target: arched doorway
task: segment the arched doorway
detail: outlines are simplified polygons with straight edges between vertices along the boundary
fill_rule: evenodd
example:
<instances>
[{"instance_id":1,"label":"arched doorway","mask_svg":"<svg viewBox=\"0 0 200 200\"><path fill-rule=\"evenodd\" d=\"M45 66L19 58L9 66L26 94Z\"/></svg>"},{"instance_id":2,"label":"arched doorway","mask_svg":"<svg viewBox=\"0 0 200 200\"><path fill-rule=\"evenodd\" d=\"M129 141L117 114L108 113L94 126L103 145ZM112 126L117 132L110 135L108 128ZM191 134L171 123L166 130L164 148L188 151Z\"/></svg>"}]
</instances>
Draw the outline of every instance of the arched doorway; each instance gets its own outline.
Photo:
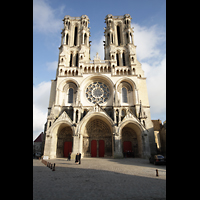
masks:
<instances>
[{"instance_id":1,"label":"arched doorway","mask_svg":"<svg viewBox=\"0 0 200 200\"><path fill-rule=\"evenodd\" d=\"M72 131L71 127L65 124L61 124L59 128L58 127L57 142L57 147L56 156L57 158L64 157L68 157L69 152L72 152L72 146L73 142Z\"/></svg>"},{"instance_id":2,"label":"arched doorway","mask_svg":"<svg viewBox=\"0 0 200 200\"><path fill-rule=\"evenodd\" d=\"M142 141L141 132L138 127L134 124L132 123L130 123L123 127L121 134L122 148L122 152L125 158L126 157L142 157Z\"/></svg>"},{"instance_id":3,"label":"arched doorway","mask_svg":"<svg viewBox=\"0 0 200 200\"><path fill-rule=\"evenodd\" d=\"M87 122L83 136L83 151L84 157L108 157L112 156L112 133L110 128L108 124L101 119L96 118L92 118Z\"/></svg>"}]
</instances>

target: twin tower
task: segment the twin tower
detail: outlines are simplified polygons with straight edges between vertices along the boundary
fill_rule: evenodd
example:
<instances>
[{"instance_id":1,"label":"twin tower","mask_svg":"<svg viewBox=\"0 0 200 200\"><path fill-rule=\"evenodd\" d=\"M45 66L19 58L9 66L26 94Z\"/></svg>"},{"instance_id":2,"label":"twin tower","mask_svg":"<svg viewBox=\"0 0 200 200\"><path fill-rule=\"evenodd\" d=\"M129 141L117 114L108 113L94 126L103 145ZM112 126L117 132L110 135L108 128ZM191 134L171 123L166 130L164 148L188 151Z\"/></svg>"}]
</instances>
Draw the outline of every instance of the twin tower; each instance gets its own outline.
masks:
<instances>
[{"instance_id":1,"label":"twin tower","mask_svg":"<svg viewBox=\"0 0 200 200\"><path fill-rule=\"evenodd\" d=\"M105 63L109 63L109 68L101 68L97 69L98 71L102 72L108 70L113 75L134 75L138 74L140 77L144 76L141 66L136 57L136 46L134 45L133 30L131 27L131 18L129 14L125 14L124 16L115 16L108 14L105 19L106 27L104 33L105 38L104 45L104 57ZM59 66L57 74L63 76L79 76L89 71L96 72L96 70L96 68L88 68L86 65L85 69L83 66L85 62L90 60L90 51L91 41L89 41L90 33L90 28L88 27L89 19L87 15L83 15L80 17L71 17L68 15L66 15L63 20L64 24L61 34L62 34L60 50Z\"/></svg>"},{"instance_id":2,"label":"twin tower","mask_svg":"<svg viewBox=\"0 0 200 200\"><path fill-rule=\"evenodd\" d=\"M64 27L61 33L61 45L59 48L59 57L56 75L56 79L52 80L47 119L44 132L45 134L44 158L48 159L68 156L71 151L73 159L77 153L81 153L83 157L110 157L119 158L125 155L133 157L149 157L151 153L155 153L155 142L153 125L151 119L146 83L146 78L136 55L136 47L134 44L133 30L131 27L131 17L128 13L122 16L115 16L108 14L105 19L106 26L104 33L105 38L104 45L104 60L99 59L98 52L92 61L90 58L90 36L89 19L87 15L83 15L80 17L71 17L67 15L63 18Z\"/></svg>"}]
</instances>

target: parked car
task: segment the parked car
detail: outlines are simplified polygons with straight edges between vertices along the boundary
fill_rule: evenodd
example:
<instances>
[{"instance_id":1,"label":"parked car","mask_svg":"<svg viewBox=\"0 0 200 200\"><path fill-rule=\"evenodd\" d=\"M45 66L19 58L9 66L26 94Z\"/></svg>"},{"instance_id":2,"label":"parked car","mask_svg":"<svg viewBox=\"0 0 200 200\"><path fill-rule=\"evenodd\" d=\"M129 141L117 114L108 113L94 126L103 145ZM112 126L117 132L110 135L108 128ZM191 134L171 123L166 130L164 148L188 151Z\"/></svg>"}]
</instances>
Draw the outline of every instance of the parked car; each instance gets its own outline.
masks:
<instances>
[{"instance_id":1,"label":"parked car","mask_svg":"<svg viewBox=\"0 0 200 200\"><path fill-rule=\"evenodd\" d=\"M152 155L149 159L150 163L153 163L154 165L159 164L166 164L166 158L163 156L159 154L160 155Z\"/></svg>"}]
</instances>

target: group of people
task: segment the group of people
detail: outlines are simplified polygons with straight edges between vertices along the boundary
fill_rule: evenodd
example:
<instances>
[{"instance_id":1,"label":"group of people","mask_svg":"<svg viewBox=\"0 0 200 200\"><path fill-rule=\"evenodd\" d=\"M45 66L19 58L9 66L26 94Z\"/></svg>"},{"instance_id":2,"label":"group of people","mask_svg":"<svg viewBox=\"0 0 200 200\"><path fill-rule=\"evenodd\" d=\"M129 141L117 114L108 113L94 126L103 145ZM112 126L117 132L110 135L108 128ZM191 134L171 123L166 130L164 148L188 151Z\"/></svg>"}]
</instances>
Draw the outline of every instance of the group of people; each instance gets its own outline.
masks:
<instances>
[{"instance_id":1,"label":"group of people","mask_svg":"<svg viewBox=\"0 0 200 200\"><path fill-rule=\"evenodd\" d=\"M77 153L75 159L75 163L77 164L81 164L81 153ZM68 157L69 162L71 159L71 153L73 152L69 152Z\"/></svg>"}]
</instances>

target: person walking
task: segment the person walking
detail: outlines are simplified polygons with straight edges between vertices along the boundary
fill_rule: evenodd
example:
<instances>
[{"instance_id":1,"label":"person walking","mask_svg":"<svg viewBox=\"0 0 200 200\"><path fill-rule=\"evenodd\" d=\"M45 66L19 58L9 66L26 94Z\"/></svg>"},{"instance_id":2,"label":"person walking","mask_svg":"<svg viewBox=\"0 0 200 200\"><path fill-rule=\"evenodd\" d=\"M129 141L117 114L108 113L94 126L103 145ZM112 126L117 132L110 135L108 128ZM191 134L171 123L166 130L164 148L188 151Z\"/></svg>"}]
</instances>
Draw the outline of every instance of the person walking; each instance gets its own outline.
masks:
<instances>
[{"instance_id":1,"label":"person walking","mask_svg":"<svg viewBox=\"0 0 200 200\"><path fill-rule=\"evenodd\" d=\"M76 154L75 163L78 164L79 160L79 154L78 153Z\"/></svg>"},{"instance_id":2,"label":"person walking","mask_svg":"<svg viewBox=\"0 0 200 200\"><path fill-rule=\"evenodd\" d=\"M69 152L68 157L69 162L71 158L71 152Z\"/></svg>"},{"instance_id":3,"label":"person walking","mask_svg":"<svg viewBox=\"0 0 200 200\"><path fill-rule=\"evenodd\" d=\"M81 164L81 153L79 153L79 164Z\"/></svg>"}]
</instances>

